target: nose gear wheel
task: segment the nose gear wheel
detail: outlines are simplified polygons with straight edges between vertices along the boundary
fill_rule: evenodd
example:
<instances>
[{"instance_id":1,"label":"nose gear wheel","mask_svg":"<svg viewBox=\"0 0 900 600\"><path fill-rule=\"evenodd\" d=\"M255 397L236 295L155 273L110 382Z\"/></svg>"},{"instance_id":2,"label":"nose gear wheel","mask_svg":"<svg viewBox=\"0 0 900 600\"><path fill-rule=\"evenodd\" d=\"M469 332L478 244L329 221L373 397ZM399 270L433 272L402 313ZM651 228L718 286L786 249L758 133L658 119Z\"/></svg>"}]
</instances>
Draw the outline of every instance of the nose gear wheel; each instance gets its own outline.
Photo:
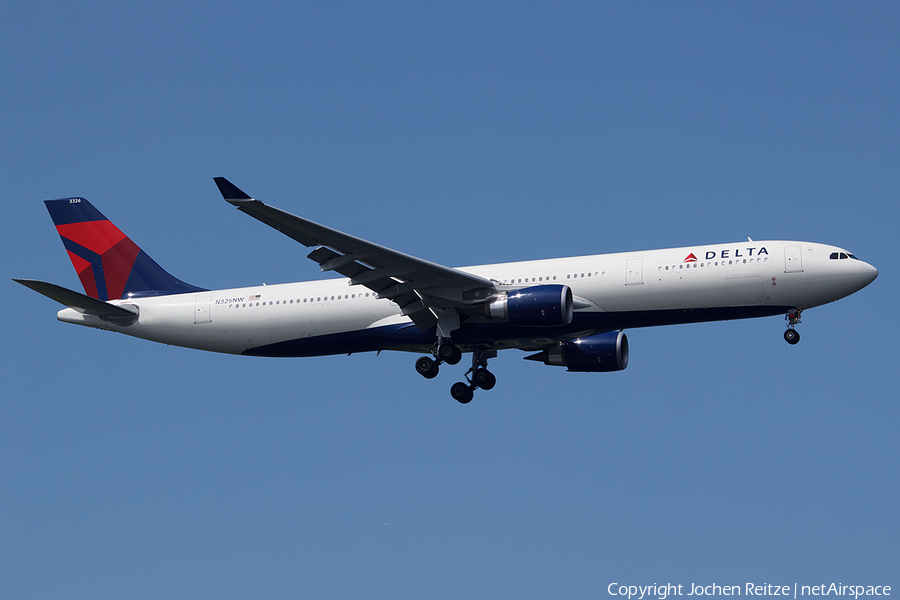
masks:
<instances>
[{"instance_id":1,"label":"nose gear wheel","mask_svg":"<svg viewBox=\"0 0 900 600\"><path fill-rule=\"evenodd\" d=\"M800 336L799 332L795 330L795 325L800 323L801 311L796 309L790 311L786 314L785 319L787 322L784 338L786 342L792 345L796 345L800 340Z\"/></svg>"}]
</instances>

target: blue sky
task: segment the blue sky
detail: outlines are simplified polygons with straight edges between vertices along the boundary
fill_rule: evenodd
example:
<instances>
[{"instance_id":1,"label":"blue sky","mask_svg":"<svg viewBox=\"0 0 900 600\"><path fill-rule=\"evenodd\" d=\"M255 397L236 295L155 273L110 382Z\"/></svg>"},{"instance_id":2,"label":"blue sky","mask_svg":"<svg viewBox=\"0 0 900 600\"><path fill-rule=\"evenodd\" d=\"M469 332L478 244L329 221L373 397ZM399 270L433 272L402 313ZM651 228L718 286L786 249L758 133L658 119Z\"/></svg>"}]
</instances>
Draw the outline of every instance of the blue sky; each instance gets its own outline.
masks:
<instances>
[{"instance_id":1,"label":"blue sky","mask_svg":"<svg viewBox=\"0 0 900 600\"><path fill-rule=\"evenodd\" d=\"M8 598L315 598L604 597L609 583L845 583L900 586L900 443L898 439L896 238L900 184L900 9L893 3L382 3L31 3L4 7L0 21L0 157L6 216L0 224L6 273L0 437L0 588ZM492 361L498 387L461 407L447 393L463 364L428 382L414 373L412 354L274 360L206 354L57 323L56 305L9 280L27 276L78 289L79 284L41 200L76 195L87 197L164 267L189 283L214 288L321 278L303 248L224 204L211 178L221 175L266 202L398 250L450 266L754 239L798 239L842 245L880 269L878 281L853 297L805 313L798 347L784 344L780 318L630 331L631 364L620 374L576 374L530 362L513 350Z\"/></svg>"}]
</instances>

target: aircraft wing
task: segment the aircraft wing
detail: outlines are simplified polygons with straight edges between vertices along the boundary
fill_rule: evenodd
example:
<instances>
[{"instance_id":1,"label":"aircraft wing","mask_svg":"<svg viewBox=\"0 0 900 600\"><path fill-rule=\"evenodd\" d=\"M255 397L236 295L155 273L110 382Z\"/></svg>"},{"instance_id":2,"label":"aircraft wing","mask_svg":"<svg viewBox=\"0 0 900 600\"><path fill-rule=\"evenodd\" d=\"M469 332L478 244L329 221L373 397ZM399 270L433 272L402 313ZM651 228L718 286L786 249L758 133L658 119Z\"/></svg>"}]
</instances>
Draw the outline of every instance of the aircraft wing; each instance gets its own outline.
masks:
<instances>
[{"instance_id":1,"label":"aircraft wing","mask_svg":"<svg viewBox=\"0 0 900 600\"><path fill-rule=\"evenodd\" d=\"M51 283L36 280L22 279L12 279L15 281L43 295L83 314L94 315L108 321L122 325L132 324L139 317L136 309L128 305L114 305L62 287Z\"/></svg>"},{"instance_id":2,"label":"aircraft wing","mask_svg":"<svg viewBox=\"0 0 900 600\"><path fill-rule=\"evenodd\" d=\"M402 313L411 318L420 329L425 330L435 325L442 309L462 309L483 303L496 288L493 281L405 254L324 226L273 207L250 197L223 177L216 177L215 181L225 200L240 210L308 247L317 247L307 257L318 263L323 271L335 271L350 278L350 285L361 285L376 292L380 298L388 298L400 306Z\"/></svg>"}]
</instances>

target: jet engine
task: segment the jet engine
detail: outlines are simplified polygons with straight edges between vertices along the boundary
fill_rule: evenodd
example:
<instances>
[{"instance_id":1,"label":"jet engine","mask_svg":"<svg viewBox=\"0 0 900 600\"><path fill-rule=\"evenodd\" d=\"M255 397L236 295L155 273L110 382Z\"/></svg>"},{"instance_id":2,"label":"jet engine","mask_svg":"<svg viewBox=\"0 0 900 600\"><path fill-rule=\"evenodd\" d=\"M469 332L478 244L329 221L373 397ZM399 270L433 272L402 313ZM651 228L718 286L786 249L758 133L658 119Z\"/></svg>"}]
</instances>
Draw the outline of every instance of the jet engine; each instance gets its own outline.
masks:
<instances>
[{"instance_id":1,"label":"jet engine","mask_svg":"<svg viewBox=\"0 0 900 600\"><path fill-rule=\"evenodd\" d=\"M485 305L485 316L494 320L507 321L514 325L525 326L558 326L571 324L573 317L574 306L572 290L566 285L538 285L507 292L493 299Z\"/></svg>"},{"instance_id":2,"label":"jet engine","mask_svg":"<svg viewBox=\"0 0 900 600\"><path fill-rule=\"evenodd\" d=\"M528 357L525 359L539 361L547 365L558 366L566 366L568 371L579 372L603 372L620 371L627 367L629 355L629 348L627 338L623 331L602 334L560 343Z\"/></svg>"}]
</instances>

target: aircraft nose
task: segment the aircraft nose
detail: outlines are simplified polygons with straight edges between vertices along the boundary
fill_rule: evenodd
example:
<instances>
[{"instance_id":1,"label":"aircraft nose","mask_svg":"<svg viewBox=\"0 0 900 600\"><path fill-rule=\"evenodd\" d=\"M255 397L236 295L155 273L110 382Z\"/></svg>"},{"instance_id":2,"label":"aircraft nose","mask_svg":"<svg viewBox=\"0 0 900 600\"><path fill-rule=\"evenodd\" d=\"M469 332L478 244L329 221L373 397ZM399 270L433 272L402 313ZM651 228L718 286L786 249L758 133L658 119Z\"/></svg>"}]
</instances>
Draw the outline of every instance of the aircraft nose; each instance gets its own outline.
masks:
<instances>
[{"instance_id":1,"label":"aircraft nose","mask_svg":"<svg viewBox=\"0 0 900 600\"><path fill-rule=\"evenodd\" d=\"M863 276L863 286L866 286L873 282L878 276L878 269L868 263L862 262L860 269Z\"/></svg>"}]
</instances>

